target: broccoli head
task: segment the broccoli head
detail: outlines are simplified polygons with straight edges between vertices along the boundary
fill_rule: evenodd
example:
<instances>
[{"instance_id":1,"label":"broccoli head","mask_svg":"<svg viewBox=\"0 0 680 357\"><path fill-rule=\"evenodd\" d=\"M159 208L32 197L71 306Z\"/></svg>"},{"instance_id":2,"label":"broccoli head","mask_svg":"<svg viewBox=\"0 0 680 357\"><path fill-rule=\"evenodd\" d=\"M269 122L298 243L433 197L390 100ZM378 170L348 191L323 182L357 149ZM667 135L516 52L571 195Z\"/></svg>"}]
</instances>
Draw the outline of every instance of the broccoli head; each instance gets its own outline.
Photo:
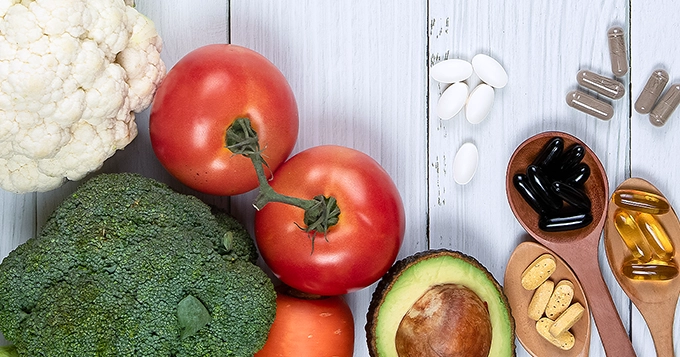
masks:
<instances>
[{"instance_id":1,"label":"broccoli head","mask_svg":"<svg viewBox=\"0 0 680 357\"><path fill-rule=\"evenodd\" d=\"M276 308L273 284L263 271L253 263L257 257L254 244L245 229L230 216L213 210L195 197L179 194L162 184L135 174L102 174L86 182L57 208L38 235L15 249L0 263L0 328L7 339L13 343L20 356L251 356L263 346L274 317ZM186 310L181 302L188 297L207 315L202 319L194 318L196 309ZM187 321L202 320L198 325L186 326Z\"/></svg>"}]
</instances>

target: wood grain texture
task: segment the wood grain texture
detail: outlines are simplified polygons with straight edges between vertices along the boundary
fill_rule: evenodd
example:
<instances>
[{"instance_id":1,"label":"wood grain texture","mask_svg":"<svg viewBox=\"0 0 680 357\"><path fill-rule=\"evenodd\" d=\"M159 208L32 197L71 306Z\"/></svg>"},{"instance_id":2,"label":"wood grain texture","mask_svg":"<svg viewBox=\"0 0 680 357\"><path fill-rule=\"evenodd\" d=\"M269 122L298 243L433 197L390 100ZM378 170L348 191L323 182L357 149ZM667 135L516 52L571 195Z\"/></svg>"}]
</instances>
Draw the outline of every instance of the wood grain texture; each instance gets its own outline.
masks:
<instances>
[{"instance_id":1,"label":"wood grain texture","mask_svg":"<svg viewBox=\"0 0 680 357\"><path fill-rule=\"evenodd\" d=\"M631 175L648 179L674 203L680 201L679 168L675 154L680 151L678 112L661 128L653 127L645 117L630 108L654 68L666 68L673 82L680 82L680 47L674 34L679 25L680 2L669 0L605 0L572 2L465 0L392 1L204 0L197 7L193 2L174 0L157 1L137 0L137 9L153 20L164 41L163 58L169 68L188 52L204 44L230 42L252 48L269 58L287 76L299 104L301 129L295 152L320 144L339 144L362 150L377 160L390 174L401 192L407 211L407 232L400 258L425 249L447 247L474 256L501 281L510 253L522 241L530 239L512 215L505 196L505 172L509 156L523 140L541 131L558 130L575 135L595 151L607 171L610 190ZM469 124L461 114L446 122L436 117L436 102L445 87L428 78L429 67L446 58L470 59L477 53L489 54L503 64L511 80L506 87L496 91L495 104L488 118L478 125ZM577 88L576 73L583 68L611 76L605 31L614 24L626 28L630 49L631 72L621 79L629 90L625 97L613 102L615 117L605 123L569 108L565 102L566 93ZM251 228L253 193L228 198L210 197L185 188L166 173L153 154L148 137L148 109L137 116L139 134L133 143L105 163L102 172L132 171L156 178L185 193L190 193L230 211ZM0 259L35 233L57 205L80 184L70 183L49 193L16 195L0 191ZM633 344L639 356L654 356L654 346L643 319L625 296L611 274L601 246L600 264L622 320L632 335ZM477 174L467 186L456 185L452 177L452 164L457 149L468 140L478 146L480 158ZM368 356L363 332L366 310L374 287L346 295L354 313L356 338L355 357ZM593 325L590 355L605 356ZM674 332L677 352L679 338L677 325ZM518 357L528 355L518 344ZM480 81L474 77L470 82L472 88Z\"/></svg>"},{"instance_id":2,"label":"wood grain texture","mask_svg":"<svg viewBox=\"0 0 680 357\"><path fill-rule=\"evenodd\" d=\"M673 83L680 83L680 48L676 34L680 21L677 16L669 14L678 14L680 5L677 1L663 0L651 2L634 0L630 4L631 10L630 48L631 58L631 85L632 103L636 100L653 70L659 68L667 70L670 79L667 88ZM680 142L677 137L680 133L680 112L676 111L663 127L655 127L650 124L648 115L642 115L632 110L631 127L631 177L642 177L658 188L667 198L677 211L680 206L680 172L677 155L680 151ZM632 322L632 333L634 345L640 356L655 356L654 344L651 339L649 330L638 310L633 307ZM674 341L676 354L680 351L680 328L676 312L676 322L674 328Z\"/></svg>"},{"instance_id":3,"label":"wood grain texture","mask_svg":"<svg viewBox=\"0 0 680 357\"><path fill-rule=\"evenodd\" d=\"M300 130L295 152L323 144L344 145L364 152L380 163L390 175L399 189L406 209L407 225L406 237L399 258L427 248L426 117L426 76L425 3L403 0L390 2L362 1L231 0L231 42L257 50L275 64L286 76L296 96L300 117ZM353 309L355 322L355 356L368 356L364 328L367 309L374 286L348 295L346 299ZM246 222L250 221L252 194L233 198L234 214Z\"/></svg>"},{"instance_id":4,"label":"wood grain texture","mask_svg":"<svg viewBox=\"0 0 680 357\"><path fill-rule=\"evenodd\" d=\"M447 58L460 58L470 61L475 54L484 53L498 60L508 72L509 82L506 87L496 90L494 107L485 121L476 125L470 124L462 113L445 122L436 116L436 104L444 86L430 79L429 84L429 106L430 238L432 247L452 247L477 257L497 278L502 277L509 255L518 243L529 238L511 214L505 196L505 172L509 158L517 145L534 134L549 130L565 131L584 141L599 157L607 171L610 184L621 181L627 169L629 106L627 97L613 103L615 114L610 121L604 122L576 111L566 105L565 98L568 92L577 88L576 75L583 68L610 75L606 32L613 23L627 27L628 12L626 4L620 1L574 2L545 2L445 1L430 0L429 5L429 66ZM464 142L473 142L479 149L479 164L476 175L470 183L464 186L457 185L452 179L452 163L457 150ZM627 322L629 311L629 301L617 286L601 253L600 263L620 314ZM594 324L591 356L605 356ZM480 79L472 77L469 87L474 88ZM526 355L521 345L518 349L519 355Z\"/></svg>"}]
</instances>

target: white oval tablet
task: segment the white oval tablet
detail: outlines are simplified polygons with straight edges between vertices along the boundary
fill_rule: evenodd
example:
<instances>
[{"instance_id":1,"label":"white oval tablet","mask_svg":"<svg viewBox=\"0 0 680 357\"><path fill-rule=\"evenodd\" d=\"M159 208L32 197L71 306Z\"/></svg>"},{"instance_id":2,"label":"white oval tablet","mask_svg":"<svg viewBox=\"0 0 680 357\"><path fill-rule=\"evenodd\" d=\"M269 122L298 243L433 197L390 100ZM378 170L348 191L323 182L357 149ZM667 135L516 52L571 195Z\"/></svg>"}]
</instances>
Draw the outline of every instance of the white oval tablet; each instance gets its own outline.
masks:
<instances>
[{"instance_id":1,"label":"white oval tablet","mask_svg":"<svg viewBox=\"0 0 680 357\"><path fill-rule=\"evenodd\" d=\"M474 71L470 62L460 59L449 59L447 60L441 61L432 66L430 70L430 76L435 80L442 83L453 83L463 81L469 78Z\"/></svg>"},{"instance_id":2,"label":"white oval tablet","mask_svg":"<svg viewBox=\"0 0 680 357\"><path fill-rule=\"evenodd\" d=\"M473 124L481 123L487 116L491 110L493 105L495 95L494 88L485 83L481 83L471 92L467 101L466 106L465 114L468 121Z\"/></svg>"},{"instance_id":3,"label":"white oval tablet","mask_svg":"<svg viewBox=\"0 0 680 357\"><path fill-rule=\"evenodd\" d=\"M508 83L508 76L505 70L499 62L489 56L482 54L477 54L472 60L472 66L474 71L481 80L491 86L497 88L502 88Z\"/></svg>"},{"instance_id":4,"label":"white oval tablet","mask_svg":"<svg viewBox=\"0 0 680 357\"><path fill-rule=\"evenodd\" d=\"M453 164L453 175L455 182L461 185L464 185L470 182L476 171L478 164L478 151L475 145L469 142L462 145L456 154Z\"/></svg>"},{"instance_id":5,"label":"white oval tablet","mask_svg":"<svg viewBox=\"0 0 680 357\"><path fill-rule=\"evenodd\" d=\"M468 91L469 89L467 84L463 82L458 82L449 86L442 94L439 99L437 106L437 113L440 118L446 120L450 119L456 115L465 105L468 95Z\"/></svg>"}]
</instances>

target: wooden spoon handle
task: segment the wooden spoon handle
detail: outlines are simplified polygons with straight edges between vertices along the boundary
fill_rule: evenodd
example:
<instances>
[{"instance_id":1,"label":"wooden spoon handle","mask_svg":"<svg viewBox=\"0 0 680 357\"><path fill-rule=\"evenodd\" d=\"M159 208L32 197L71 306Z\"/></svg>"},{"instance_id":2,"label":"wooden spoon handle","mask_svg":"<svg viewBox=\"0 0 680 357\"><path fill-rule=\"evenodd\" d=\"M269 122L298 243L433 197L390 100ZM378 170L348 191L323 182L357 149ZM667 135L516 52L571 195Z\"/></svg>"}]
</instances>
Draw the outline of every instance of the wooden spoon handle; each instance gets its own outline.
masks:
<instances>
[{"instance_id":1,"label":"wooden spoon handle","mask_svg":"<svg viewBox=\"0 0 680 357\"><path fill-rule=\"evenodd\" d=\"M609 291L602 277L601 271L598 263L597 256L590 258L579 258L577 262L569 263L579 279L583 287L587 299L605 351L607 356L628 357L636 356L630 339L623 325Z\"/></svg>"},{"instance_id":2,"label":"wooden spoon handle","mask_svg":"<svg viewBox=\"0 0 680 357\"><path fill-rule=\"evenodd\" d=\"M654 331L651 331L657 354L658 357L675 357L674 351L672 331L673 331L672 322L667 328L663 329L658 329Z\"/></svg>"},{"instance_id":3,"label":"wooden spoon handle","mask_svg":"<svg viewBox=\"0 0 680 357\"><path fill-rule=\"evenodd\" d=\"M658 304L641 304L638 308L646 321L653 339L656 351L658 357L674 357L673 333L674 313L677 302L672 299L669 299Z\"/></svg>"}]
</instances>

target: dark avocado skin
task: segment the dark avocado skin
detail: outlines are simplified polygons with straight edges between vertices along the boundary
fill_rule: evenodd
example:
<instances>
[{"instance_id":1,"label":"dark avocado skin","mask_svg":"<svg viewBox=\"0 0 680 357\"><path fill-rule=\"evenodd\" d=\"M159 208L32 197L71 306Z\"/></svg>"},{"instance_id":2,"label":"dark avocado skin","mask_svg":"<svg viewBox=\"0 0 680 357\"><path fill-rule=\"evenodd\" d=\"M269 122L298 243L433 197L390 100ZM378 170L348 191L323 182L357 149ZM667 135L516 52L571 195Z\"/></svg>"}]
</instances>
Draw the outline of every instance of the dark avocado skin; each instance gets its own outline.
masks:
<instances>
[{"instance_id":1,"label":"dark avocado skin","mask_svg":"<svg viewBox=\"0 0 680 357\"><path fill-rule=\"evenodd\" d=\"M378 283L374 292L373 292L367 315L367 322L365 326L366 336L370 357L380 357L377 352L376 339L377 316L379 309L390 290L401 274L413 265L423 260L435 258L441 256L449 256L459 259L464 260L485 273L486 277L493 283L499 292L503 302L509 313L512 335L514 336L515 326L514 320L510 311L510 306L501 286L489 271L475 258L464 253L447 249L438 249L422 251L397 261L388 271ZM514 338L510 344L512 344L513 357L516 355L515 351L516 347Z\"/></svg>"}]
</instances>

